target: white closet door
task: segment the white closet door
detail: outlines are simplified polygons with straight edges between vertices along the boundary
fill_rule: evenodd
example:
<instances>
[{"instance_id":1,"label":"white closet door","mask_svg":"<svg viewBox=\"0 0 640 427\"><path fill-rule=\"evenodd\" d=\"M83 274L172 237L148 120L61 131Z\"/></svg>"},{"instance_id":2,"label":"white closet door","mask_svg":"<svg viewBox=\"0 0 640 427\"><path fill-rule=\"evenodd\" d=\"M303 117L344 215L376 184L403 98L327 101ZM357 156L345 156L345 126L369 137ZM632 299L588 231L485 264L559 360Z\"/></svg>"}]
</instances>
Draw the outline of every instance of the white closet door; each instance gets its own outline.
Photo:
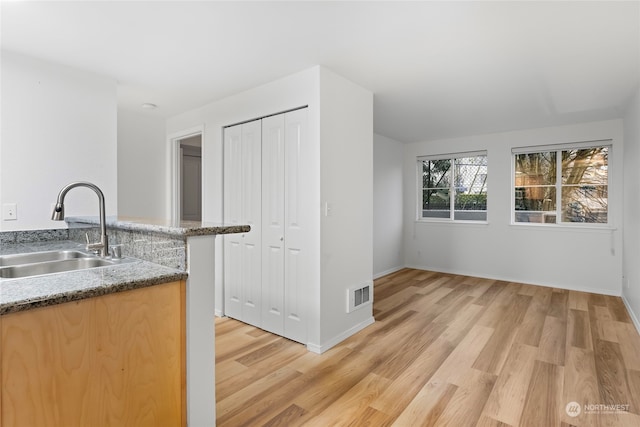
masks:
<instances>
[{"instance_id":1,"label":"white closet door","mask_svg":"<svg viewBox=\"0 0 640 427\"><path fill-rule=\"evenodd\" d=\"M314 206L308 195L309 178L304 165L309 163L310 151L307 140L307 109L302 109L225 129L224 139L225 165L224 202L225 222L251 225L250 233L225 236L224 272L225 282L225 314L269 331L303 343L307 339L306 306L307 294L304 284L309 262L305 244L312 239L309 219Z\"/></svg>"},{"instance_id":2,"label":"white closet door","mask_svg":"<svg viewBox=\"0 0 640 427\"><path fill-rule=\"evenodd\" d=\"M263 272L262 280L263 292L262 325L263 329L280 335L284 335L284 272L285 206L285 125L284 114L263 118L262 123L263 136L262 145L263 154L262 163L263 201L262 207L263 255Z\"/></svg>"},{"instance_id":3,"label":"white closet door","mask_svg":"<svg viewBox=\"0 0 640 427\"><path fill-rule=\"evenodd\" d=\"M242 125L242 174L243 178L242 193L243 219L245 224L251 225L251 231L242 235L243 254L242 263L243 300L242 315L241 320L256 326L261 326L261 310L262 280L261 271L262 267L261 258L261 201L262 197L261 184L261 144L261 124L259 119Z\"/></svg>"},{"instance_id":4,"label":"white closet door","mask_svg":"<svg viewBox=\"0 0 640 427\"><path fill-rule=\"evenodd\" d=\"M260 121L255 121L227 128L224 132L224 222L231 224L247 224L251 226L251 232L240 234L225 235L224 252L225 313L228 316L260 327L261 289L261 156L261 130Z\"/></svg>"},{"instance_id":5,"label":"white closet door","mask_svg":"<svg viewBox=\"0 0 640 427\"><path fill-rule=\"evenodd\" d=\"M314 209L313 202L308 199L309 174L305 169L305 165L311 163L309 158L311 154L307 137L307 108L285 113L285 151L284 230L285 242L284 253L285 276L284 299L284 336L299 342L305 343L307 338L307 319L306 315L308 295L304 286L308 269L308 256L306 248L311 239L311 227L309 223L310 210Z\"/></svg>"},{"instance_id":6,"label":"white closet door","mask_svg":"<svg viewBox=\"0 0 640 427\"><path fill-rule=\"evenodd\" d=\"M242 163L241 125L224 129L224 189L223 193L224 223L231 224L243 224L242 207L242 189L243 181L242 172L243 168ZM243 234L226 234L224 238L224 309L225 315L238 319L242 318L242 254L241 250Z\"/></svg>"}]
</instances>

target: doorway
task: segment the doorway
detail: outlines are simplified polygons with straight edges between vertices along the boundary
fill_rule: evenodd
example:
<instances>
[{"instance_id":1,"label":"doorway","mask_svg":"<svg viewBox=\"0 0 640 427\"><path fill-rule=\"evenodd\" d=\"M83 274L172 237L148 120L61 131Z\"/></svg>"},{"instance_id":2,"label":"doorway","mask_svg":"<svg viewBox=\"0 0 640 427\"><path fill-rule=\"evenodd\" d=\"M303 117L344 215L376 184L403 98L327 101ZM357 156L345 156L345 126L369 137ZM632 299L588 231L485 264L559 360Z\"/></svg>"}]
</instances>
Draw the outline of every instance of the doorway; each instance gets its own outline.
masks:
<instances>
[{"instance_id":1,"label":"doorway","mask_svg":"<svg viewBox=\"0 0 640 427\"><path fill-rule=\"evenodd\" d=\"M202 135L198 134L179 140L180 162L179 186L180 200L180 220L197 221L202 221Z\"/></svg>"}]
</instances>

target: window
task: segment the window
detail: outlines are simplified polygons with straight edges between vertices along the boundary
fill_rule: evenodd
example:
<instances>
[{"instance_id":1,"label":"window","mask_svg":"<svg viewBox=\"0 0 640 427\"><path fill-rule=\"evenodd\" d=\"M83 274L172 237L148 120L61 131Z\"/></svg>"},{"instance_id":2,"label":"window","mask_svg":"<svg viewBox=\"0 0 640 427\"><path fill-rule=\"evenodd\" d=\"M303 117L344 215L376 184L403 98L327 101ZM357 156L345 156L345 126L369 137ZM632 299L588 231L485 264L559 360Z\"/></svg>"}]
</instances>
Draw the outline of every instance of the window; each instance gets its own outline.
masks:
<instances>
[{"instance_id":1,"label":"window","mask_svg":"<svg viewBox=\"0 0 640 427\"><path fill-rule=\"evenodd\" d=\"M418 219L431 219L465 221L487 221L487 156L485 151L481 153L467 153L444 156L418 157L418 178L420 191L419 200Z\"/></svg>"},{"instance_id":2,"label":"window","mask_svg":"<svg viewBox=\"0 0 640 427\"><path fill-rule=\"evenodd\" d=\"M608 224L608 160L611 147L607 145L590 143L570 146L548 147L543 150L519 149L513 151L514 167L514 222L519 223L567 224L575 223Z\"/></svg>"}]
</instances>

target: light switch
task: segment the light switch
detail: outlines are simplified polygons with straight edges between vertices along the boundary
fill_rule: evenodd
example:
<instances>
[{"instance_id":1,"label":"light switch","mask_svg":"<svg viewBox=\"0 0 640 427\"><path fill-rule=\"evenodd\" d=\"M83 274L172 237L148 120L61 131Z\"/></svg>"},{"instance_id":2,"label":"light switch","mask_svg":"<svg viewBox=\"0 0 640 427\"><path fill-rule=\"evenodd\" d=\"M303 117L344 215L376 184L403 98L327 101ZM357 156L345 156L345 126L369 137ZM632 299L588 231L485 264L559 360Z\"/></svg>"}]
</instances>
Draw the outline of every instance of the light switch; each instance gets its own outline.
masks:
<instances>
[{"instance_id":1,"label":"light switch","mask_svg":"<svg viewBox=\"0 0 640 427\"><path fill-rule=\"evenodd\" d=\"M333 203L329 202L326 202L325 205L324 214L326 217L333 216L333 212L334 208Z\"/></svg>"},{"instance_id":2,"label":"light switch","mask_svg":"<svg viewBox=\"0 0 640 427\"><path fill-rule=\"evenodd\" d=\"M17 219L17 204L15 203L6 203L2 205L2 216L4 221L18 220Z\"/></svg>"}]
</instances>

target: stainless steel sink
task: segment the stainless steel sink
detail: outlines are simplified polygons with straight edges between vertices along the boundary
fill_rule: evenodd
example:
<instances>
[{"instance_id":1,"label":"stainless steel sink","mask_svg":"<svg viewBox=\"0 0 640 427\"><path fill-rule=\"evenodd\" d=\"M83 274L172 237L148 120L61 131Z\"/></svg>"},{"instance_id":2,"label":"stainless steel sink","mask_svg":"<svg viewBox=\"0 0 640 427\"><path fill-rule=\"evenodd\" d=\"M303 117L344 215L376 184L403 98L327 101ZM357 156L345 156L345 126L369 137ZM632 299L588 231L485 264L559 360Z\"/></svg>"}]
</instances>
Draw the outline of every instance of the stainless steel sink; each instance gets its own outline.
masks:
<instances>
[{"instance_id":1,"label":"stainless steel sink","mask_svg":"<svg viewBox=\"0 0 640 427\"><path fill-rule=\"evenodd\" d=\"M57 251L37 252L0 256L0 267L43 262L64 260L89 257L89 254L74 250L61 250Z\"/></svg>"},{"instance_id":2,"label":"stainless steel sink","mask_svg":"<svg viewBox=\"0 0 640 427\"><path fill-rule=\"evenodd\" d=\"M115 259L99 257L79 251L71 250L40 252L0 256L0 279L5 279L20 278L94 268L120 264L130 262L128 258Z\"/></svg>"}]
</instances>

